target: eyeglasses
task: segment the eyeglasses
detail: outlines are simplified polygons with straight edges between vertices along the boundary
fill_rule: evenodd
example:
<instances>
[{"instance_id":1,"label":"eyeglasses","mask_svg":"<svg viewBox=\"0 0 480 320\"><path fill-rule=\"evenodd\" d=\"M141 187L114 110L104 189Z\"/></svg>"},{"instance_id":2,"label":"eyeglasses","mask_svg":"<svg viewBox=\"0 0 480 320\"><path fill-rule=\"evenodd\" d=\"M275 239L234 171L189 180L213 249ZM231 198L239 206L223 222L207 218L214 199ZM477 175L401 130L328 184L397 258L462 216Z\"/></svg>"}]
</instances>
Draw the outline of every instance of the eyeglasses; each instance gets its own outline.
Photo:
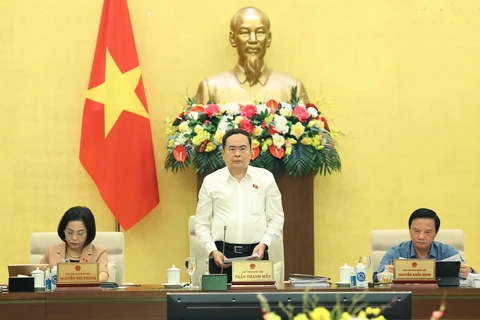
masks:
<instances>
[{"instance_id":1,"label":"eyeglasses","mask_svg":"<svg viewBox=\"0 0 480 320\"><path fill-rule=\"evenodd\" d=\"M237 151L242 154L246 153L250 151L248 147L246 146L235 147L231 146L226 151L231 154L236 154L237 152Z\"/></svg>"},{"instance_id":2,"label":"eyeglasses","mask_svg":"<svg viewBox=\"0 0 480 320\"><path fill-rule=\"evenodd\" d=\"M78 231L78 232L71 230L64 230L64 232L65 236L69 237L73 237L75 235L80 238L84 237L88 234L87 233L86 231Z\"/></svg>"}]
</instances>

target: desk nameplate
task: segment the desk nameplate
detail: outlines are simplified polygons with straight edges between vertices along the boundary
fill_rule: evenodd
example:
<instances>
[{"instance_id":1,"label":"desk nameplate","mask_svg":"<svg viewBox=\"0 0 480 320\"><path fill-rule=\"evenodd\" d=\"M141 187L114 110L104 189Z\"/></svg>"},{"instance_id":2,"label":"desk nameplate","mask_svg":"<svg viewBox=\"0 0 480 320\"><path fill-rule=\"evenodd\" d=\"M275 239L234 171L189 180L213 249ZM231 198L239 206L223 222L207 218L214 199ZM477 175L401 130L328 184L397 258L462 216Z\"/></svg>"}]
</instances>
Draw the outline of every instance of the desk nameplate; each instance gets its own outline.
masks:
<instances>
[{"instance_id":1,"label":"desk nameplate","mask_svg":"<svg viewBox=\"0 0 480 320\"><path fill-rule=\"evenodd\" d=\"M436 281L435 259L394 259L393 263L394 265L394 280L408 280L431 281Z\"/></svg>"},{"instance_id":2,"label":"desk nameplate","mask_svg":"<svg viewBox=\"0 0 480 320\"><path fill-rule=\"evenodd\" d=\"M57 285L79 285L86 284L84 285L99 284L99 266L98 262L74 263L70 263L57 263Z\"/></svg>"},{"instance_id":3,"label":"desk nameplate","mask_svg":"<svg viewBox=\"0 0 480 320\"><path fill-rule=\"evenodd\" d=\"M234 261L232 264L232 282L243 282L241 283L250 282L254 282L256 283L266 281L264 282L269 282L274 281L273 276L273 262L266 260L246 260L242 261Z\"/></svg>"}]
</instances>

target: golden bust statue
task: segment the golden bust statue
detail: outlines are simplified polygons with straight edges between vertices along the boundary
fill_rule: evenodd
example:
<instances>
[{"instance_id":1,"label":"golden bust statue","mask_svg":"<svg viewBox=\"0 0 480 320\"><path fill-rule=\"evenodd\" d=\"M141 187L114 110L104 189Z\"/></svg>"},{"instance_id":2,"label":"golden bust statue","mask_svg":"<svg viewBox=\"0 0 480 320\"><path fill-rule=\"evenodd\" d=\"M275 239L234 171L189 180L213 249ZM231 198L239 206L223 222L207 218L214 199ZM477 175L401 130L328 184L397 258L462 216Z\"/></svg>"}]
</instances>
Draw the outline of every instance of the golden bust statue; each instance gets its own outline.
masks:
<instances>
[{"instance_id":1,"label":"golden bust statue","mask_svg":"<svg viewBox=\"0 0 480 320\"><path fill-rule=\"evenodd\" d=\"M299 80L289 75L271 69L266 66L264 59L267 49L271 43L272 35L270 29L270 20L264 12L254 7L246 7L238 11L231 19L229 39L232 46L237 49L238 61L233 70L226 71L203 80L199 85L196 96L196 102L206 104L209 100L216 103L223 102L266 101L272 99L279 101L289 101L291 97L291 90L293 86L297 86L297 94L303 103L309 102L307 94L303 85Z\"/></svg>"}]
</instances>

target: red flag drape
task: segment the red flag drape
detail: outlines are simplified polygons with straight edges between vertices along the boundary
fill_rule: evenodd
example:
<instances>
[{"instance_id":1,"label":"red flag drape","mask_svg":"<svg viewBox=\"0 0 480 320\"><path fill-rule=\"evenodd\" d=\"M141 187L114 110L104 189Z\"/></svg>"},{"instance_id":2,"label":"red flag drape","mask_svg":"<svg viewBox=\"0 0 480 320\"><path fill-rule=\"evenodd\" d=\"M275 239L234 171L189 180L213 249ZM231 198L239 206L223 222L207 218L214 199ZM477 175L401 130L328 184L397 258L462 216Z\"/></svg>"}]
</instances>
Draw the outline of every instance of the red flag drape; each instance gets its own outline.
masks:
<instances>
[{"instance_id":1,"label":"red flag drape","mask_svg":"<svg viewBox=\"0 0 480 320\"><path fill-rule=\"evenodd\" d=\"M80 150L80 161L95 183L103 199L121 226L127 231L150 212L159 202L159 197L150 122L141 73L127 4L126 0L104 0L103 8L89 84L83 114Z\"/></svg>"}]
</instances>

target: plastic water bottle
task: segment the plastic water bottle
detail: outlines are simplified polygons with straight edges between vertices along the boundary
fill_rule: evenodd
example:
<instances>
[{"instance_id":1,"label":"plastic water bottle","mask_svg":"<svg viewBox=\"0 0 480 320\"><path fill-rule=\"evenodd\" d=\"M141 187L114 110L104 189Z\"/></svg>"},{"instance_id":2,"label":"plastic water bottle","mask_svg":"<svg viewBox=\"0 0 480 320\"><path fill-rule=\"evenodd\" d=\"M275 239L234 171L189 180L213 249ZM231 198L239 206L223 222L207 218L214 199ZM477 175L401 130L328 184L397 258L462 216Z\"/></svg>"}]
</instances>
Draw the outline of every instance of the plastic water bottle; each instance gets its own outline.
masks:
<instances>
[{"instance_id":1,"label":"plastic water bottle","mask_svg":"<svg viewBox=\"0 0 480 320\"><path fill-rule=\"evenodd\" d=\"M52 292L55 291L57 282L57 266L54 266L52 270L51 271L51 290Z\"/></svg>"},{"instance_id":2,"label":"plastic water bottle","mask_svg":"<svg viewBox=\"0 0 480 320\"><path fill-rule=\"evenodd\" d=\"M46 269L45 280L45 290L46 292L50 292L51 290L51 279L50 268L48 268Z\"/></svg>"},{"instance_id":3,"label":"plastic water bottle","mask_svg":"<svg viewBox=\"0 0 480 320\"><path fill-rule=\"evenodd\" d=\"M364 263L360 263L357 265L356 272L356 287L359 288L367 288L366 270L364 265L362 264Z\"/></svg>"}]
</instances>

